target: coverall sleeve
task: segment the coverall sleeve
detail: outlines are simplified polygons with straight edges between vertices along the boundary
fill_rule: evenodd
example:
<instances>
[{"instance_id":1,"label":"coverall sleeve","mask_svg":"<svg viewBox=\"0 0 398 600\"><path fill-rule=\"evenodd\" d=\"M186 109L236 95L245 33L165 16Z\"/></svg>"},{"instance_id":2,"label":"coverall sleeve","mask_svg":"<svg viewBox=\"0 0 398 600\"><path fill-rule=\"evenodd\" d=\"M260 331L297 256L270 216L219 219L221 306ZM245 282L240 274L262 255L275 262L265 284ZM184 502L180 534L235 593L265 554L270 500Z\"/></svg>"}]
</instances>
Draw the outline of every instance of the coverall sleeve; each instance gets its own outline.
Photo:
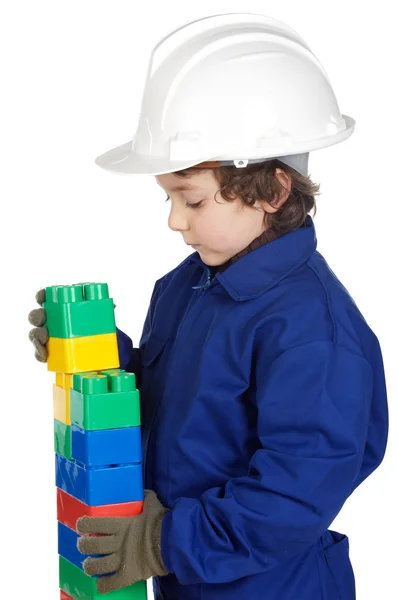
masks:
<instances>
[{"instance_id":1,"label":"coverall sleeve","mask_svg":"<svg viewBox=\"0 0 398 600\"><path fill-rule=\"evenodd\" d=\"M253 367L259 447L250 460L247 475L233 478L222 485L207 490L199 499L180 497L162 520L161 551L166 569L174 573L181 584L229 582L278 567L284 561L308 549L330 525L351 493L362 462L368 427L373 384L373 369L365 358L331 341L319 340L296 346L280 354L270 365L261 346Z\"/></svg>"},{"instance_id":2,"label":"coverall sleeve","mask_svg":"<svg viewBox=\"0 0 398 600\"><path fill-rule=\"evenodd\" d=\"M156 300L158 294L160 279L155 284L151 296L150 303L144 323L143 330L140 342L139 347L134 347L131 338L125 333L116 327L117 338L120 366L120 368L129 373L134 373L136 376L136 386L139 390L141 386L142 362L142 352L152 327L152 321Z\"/></svg>"},{"instance_id":3,"label":"coverall sleeve","mask_svg":"<svg viewBox=\"0 0 398 600\"><path fill-rule=\"evenodd\" d=\"M124 369L128 372L134 372L135 369L128 370L127 368L132 360L134 350L139 350L133 348L133 343L130 337L125 333L116 327L116 331L118 347L120 367L122 369Z\"/></svg>"}]
</instances>

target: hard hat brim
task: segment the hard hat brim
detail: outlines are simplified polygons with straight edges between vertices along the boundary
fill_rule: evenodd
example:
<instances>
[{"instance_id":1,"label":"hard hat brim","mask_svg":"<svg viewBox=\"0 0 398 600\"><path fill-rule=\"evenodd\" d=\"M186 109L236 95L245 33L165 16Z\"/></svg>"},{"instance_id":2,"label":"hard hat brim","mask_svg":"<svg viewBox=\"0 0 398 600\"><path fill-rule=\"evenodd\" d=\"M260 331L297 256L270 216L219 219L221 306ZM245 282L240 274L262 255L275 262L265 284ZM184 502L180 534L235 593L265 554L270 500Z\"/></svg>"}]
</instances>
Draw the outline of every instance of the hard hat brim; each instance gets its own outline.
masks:
<instances>
[{"instance_id":1,"label":"hard hat brim","mask_svg":"<svg viewBox=\"0 0 398 600\"><path fill-rule=\"evenodd\" d=\"M112 149L97 157L95 163L106 170L120 174L160 175L175 172L195 166L203 162L228 161L237 159L268 158L308 153L339 143L351 136L354 130L356 123L354 119L346 115L341 115L345 123L345 128L338 132L320 139L299 143L293 147L279 148L279 152L268 152L264 150L257 150L258 156L237 155L237 151L231 150L226 154L220 149L214 154L194 159L181 161L171 160L167 157L144 156L136 152L131 141Z\"/></svg>"},{"instance_id":2,"label":"hard hat brim","mask_svg":"<svg viewBox=\"0 0 398 600\"><path fill-rule=\"evenodd\" d=\"M194 166L199 162L208 161L215 158L213 154L199 160L183 161L173 161L149 156L146 158L132 150L132 143L131 141L112 149L99 156L95 159L95 163L99 166L107 170L120 174L127 174L158 175L170 173Z\"/></svg>"}]
</instances>

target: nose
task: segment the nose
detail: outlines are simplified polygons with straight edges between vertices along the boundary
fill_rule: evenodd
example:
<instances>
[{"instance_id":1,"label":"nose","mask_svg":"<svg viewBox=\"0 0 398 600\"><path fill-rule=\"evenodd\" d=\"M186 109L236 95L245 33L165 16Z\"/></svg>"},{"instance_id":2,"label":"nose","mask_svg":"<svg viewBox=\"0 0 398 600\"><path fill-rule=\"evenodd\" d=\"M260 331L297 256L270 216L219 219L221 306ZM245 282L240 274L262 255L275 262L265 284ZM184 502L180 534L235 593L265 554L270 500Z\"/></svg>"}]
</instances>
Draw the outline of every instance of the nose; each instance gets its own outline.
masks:
<instances>
[{"instance_id":1,"label":"nose","mask_svg":"<svg viewBox=\"0 0 398 600\"><path fill-rule=\"evenodd\" d=\"M171 206L170 213L168 219L168 225L171 230L178 232L186 231L189 230L189 226L187 217L182 208L179 210L177 206Z\"/></svg>"}]
</instances>

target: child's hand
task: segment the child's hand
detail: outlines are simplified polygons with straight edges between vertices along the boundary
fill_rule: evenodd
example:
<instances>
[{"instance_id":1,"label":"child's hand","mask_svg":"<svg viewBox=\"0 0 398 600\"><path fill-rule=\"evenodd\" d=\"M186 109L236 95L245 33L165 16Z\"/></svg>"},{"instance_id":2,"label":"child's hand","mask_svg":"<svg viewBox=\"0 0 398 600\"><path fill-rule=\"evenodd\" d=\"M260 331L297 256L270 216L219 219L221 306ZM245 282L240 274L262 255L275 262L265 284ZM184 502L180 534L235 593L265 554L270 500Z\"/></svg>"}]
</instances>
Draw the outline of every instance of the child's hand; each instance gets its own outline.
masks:
<instances>
[{"instance_id":1,"label":"child's hand","mask_svg":"<svg viewBox=\"0 0 398 600\"><path fill-rule=\"evenodd\" d=\"M144 490L144 497L143 512L133 517L94 517L84 516L78 519L76 525L77 532L81 534L102 534L97 537L91 536L85 536L78 539L77 546L79 551L84 554L105 554L106 556L95 558L90 557L84 560L83 565L84 571L89 575L96 575L117 572L113 575L97 578L97 588L100 593L105 593L131 585L140 580L144 580L154 576L168 574L161 557L160 546L161 527L163 517L170 509L164 507L152 490Z\"/></svg>"}]
</instances>

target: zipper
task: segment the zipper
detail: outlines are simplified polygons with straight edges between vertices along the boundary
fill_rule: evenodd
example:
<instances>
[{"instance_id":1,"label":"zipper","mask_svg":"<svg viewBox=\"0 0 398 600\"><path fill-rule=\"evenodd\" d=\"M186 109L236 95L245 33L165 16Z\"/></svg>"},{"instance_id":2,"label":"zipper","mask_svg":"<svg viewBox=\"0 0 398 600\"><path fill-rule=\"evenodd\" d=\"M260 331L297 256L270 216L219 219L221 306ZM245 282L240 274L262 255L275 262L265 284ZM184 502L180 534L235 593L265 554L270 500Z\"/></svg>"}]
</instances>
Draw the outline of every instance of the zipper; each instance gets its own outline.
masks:
<instances>
[{"instance_id":1,"label":"zipper","mask_svg":"<svg viewBox=\"0 0 398 600\"><path fill-rule=\"evenodd\" d=\"M177 341L183 325L185 321L192 311L197 304L204 295L206 291L212 284L211 275L211 271L207 267L207 278L205 284L197 286L193 286L192 289L201 289L203 290L191 308L184 316L180 324L179 330L175 339L172 357L174 356L175 350L177 345ZM144 451L143 452L143 464L144 482L144 486L146 486L147 478L147 469L148 471L147 460L148 450L152 432L155 424L160 406L163 398L163 394L158 403L154 417L153 416L151 427L148 433Z\"/></svg>"}]
</instances>

